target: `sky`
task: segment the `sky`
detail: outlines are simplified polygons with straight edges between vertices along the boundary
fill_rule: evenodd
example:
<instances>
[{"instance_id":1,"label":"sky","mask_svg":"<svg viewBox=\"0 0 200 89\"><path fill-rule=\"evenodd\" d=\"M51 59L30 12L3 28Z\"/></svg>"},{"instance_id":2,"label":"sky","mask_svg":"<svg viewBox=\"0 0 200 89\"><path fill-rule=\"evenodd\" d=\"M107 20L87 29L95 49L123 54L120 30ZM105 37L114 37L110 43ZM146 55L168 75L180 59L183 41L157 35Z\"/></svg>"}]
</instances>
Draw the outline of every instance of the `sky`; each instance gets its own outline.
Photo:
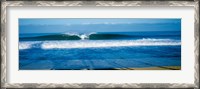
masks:
<instances>
[{"instance_id":1,"label":"sky","mask_svg":"<svg viewBox=\"0 0 200 89\"><path fill-rule=\"evenodd\" d=\"M54 33L73 32L82 32L80 33L89 32L125 32L144 31L180 31L181 29L181 19L179 18L174 19L166 18L154 18L156 19L150 18L152 19L148 18L20 18L19 21L19 32L22 33Z\"/></svg>"}]
</instances>

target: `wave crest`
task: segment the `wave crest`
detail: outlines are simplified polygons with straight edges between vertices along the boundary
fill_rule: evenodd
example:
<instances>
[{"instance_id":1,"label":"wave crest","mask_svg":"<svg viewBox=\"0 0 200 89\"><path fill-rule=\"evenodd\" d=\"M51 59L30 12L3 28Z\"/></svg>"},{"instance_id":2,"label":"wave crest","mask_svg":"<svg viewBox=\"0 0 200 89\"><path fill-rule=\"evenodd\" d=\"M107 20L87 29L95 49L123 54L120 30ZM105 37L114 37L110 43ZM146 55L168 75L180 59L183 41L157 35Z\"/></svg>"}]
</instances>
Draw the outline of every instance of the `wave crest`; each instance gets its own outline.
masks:
<instances>
[{"instance_id":1,"label":"wave crest","mask_svg":"<svg viewBox=\"0 0 200 89\"><path fill-rule=\"evenodd\" d=\"M116 39L129 38L134 36L127 35L117 34L101 33L97 33L91 32L93 33L86 34L85 32L85 34L71 33L57 34L51 35L53 34L49 35L40 36L32 37L22 37L21 36L20 41L36 41L51 40L88 40L86 39L93 40L101 40L112 39Z\"/></svg>"}]
</instances>

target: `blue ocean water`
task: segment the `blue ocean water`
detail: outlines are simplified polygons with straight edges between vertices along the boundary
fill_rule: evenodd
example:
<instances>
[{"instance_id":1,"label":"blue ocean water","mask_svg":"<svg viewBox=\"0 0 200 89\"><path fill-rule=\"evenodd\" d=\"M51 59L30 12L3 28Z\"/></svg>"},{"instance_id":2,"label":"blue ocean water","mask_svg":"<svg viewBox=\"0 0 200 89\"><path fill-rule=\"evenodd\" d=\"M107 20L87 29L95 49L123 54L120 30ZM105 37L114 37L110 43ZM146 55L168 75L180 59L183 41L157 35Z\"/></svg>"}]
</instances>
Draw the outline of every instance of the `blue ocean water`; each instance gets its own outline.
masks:
<instances>
[{"instance_id":1,"label":"blue ocean water","mask_svg":"<svg viewBox=\"0 0 200 89\"><path fill-rule=\"evenodd\" d=\"M100 32L78 33L49 33L19 34L19 69L22 70L85 70L83 69L90 70L110 70L118 68L139 68L156 67L160 67L165 68L165 66L181 66L181 31L146 31L144 32Z\"/></svg>"}]
</instances>

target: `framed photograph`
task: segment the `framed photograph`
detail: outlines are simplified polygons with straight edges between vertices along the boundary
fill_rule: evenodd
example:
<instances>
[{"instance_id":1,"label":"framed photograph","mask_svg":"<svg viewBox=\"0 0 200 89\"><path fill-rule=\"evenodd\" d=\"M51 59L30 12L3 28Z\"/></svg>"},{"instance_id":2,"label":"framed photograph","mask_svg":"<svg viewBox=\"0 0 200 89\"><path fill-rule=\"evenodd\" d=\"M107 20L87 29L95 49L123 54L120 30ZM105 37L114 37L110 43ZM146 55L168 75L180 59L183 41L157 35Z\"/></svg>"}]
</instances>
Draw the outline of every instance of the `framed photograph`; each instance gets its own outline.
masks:
<instances>
[{"instance_id":1,"label":"framed photograph","mask_svg":"<svg viewBox=\"0 0 200 89\"><path fill-rule=\"evenodd\" d=\"M2 1L1 4L1 87L4 88L192 88L199 89L199 1L58 1Z\"/></svg>"}]
</instances>

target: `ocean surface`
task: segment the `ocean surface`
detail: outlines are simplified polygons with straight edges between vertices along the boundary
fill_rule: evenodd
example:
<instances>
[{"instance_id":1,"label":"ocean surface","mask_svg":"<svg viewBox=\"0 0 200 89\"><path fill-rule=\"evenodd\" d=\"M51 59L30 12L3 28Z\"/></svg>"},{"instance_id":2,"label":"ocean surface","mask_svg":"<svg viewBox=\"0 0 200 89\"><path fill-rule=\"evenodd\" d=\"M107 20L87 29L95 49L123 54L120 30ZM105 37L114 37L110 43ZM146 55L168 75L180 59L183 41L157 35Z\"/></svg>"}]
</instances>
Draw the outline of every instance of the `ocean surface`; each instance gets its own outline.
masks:
<instances>
[{"instance_id":1,"label":"ocean surface","mask_svg":"<svg viewBox=\"0 0 200 89\"><path fill-rule=\"evenodd\" d=\"M122 69L137 68L160 67L168 69L166 66L181 66L181 31L146 31L144 32L101 32L79 33L34 33L19 34L19 70L110 70L124 68Z\"/></svg>"}]
</instances>

